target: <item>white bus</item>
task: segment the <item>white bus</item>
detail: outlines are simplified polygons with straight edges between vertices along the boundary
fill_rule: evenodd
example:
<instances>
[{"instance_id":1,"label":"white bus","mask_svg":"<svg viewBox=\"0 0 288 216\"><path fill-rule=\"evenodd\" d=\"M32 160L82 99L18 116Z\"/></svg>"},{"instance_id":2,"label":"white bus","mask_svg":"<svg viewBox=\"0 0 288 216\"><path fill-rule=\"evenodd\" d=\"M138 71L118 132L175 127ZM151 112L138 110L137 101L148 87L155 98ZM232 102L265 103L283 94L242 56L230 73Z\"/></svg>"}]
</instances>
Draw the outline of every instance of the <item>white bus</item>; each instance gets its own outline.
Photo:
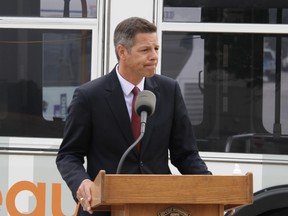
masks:
<instances>
[{"instance_id":1,"label":"white bus","mask_svg":"<svg viewBox=\"0 0 288 216\"><path fill-rule=\"evenodd\" d=\"M55 159L61 140L68 106L75 88L83 83L108 73L116 63L116 59L112 42L114 29L117 23L130 16L141 16L153 22L158 26L160 46L160 60L157 73L174 78L179 82L194 128L201 156L215 175L232 175L235 164L239 165L243 173L253 172L255 197L253 204L236 209L235 216L279 216L288 215L288 66L288 1L274 0L145 0L32 0L28 2L20 0L10 0L0 2L0 194L0 215L23 216L56 215L74 216L77 210L70 192L58 173L55 163ZM178 174L177 170L171 165L172 173Z\"/></svg>"}]
</instances>

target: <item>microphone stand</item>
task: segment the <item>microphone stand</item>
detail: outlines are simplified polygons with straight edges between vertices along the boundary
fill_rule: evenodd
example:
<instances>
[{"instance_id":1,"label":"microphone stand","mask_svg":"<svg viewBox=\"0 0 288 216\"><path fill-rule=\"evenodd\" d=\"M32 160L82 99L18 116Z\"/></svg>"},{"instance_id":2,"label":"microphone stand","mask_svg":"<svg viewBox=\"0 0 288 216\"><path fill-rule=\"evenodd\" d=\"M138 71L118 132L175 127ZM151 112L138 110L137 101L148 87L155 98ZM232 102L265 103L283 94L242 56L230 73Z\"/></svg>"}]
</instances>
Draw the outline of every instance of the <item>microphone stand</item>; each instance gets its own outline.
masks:
<instances>
[{"instance_id":1,"label":"microphone stand","mask_svg":"<svg viewBox=\"0 0 288 216\"><path fill-rule=\"evenodd\" d=\"M125 151L120 160L117 168L116 174L120 174L122 167L124 161L128 154L140 141L143 137L145 132L146 121L147 117L147 113L146 111L142 111L141 114L141 125L140 134L139 136L129 148Z\"/></svg>"}]
</instances>

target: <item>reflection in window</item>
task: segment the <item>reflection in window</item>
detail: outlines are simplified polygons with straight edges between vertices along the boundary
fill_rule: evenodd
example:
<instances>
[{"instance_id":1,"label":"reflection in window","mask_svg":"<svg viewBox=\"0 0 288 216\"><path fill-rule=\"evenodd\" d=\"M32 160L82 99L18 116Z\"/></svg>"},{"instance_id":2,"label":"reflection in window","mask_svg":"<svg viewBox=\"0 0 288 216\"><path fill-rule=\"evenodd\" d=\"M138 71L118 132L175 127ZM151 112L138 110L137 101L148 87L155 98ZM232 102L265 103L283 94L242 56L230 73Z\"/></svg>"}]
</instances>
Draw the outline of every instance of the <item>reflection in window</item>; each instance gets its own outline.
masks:
<instances>
[{"instance_id":1,"label":"reflection in window","mask_svg":"<svg viewBox=\"0 0 288 216\"><path fill-rule=\"evenodd\" d=\"M96 18L97 14L96 7L96 0L61 0L63 1L55 0L41 0L41 12L40 16L43 17L83 17Z\"/></svg>"},{"instance_id":2,"label":"reflection in window","mask_svg":"<svg viewBox=\"0 0 288 216\"><path fill-rule=\"evenodd\" d=\"M60 119L64 120L66 118L67 110L67 106L70 102L74 91L77 86L89 80L90 78L89 70L90 72L90 55L86 53L90 48L90 35L85 30L81 33L44 33L43 36L43 109L43 117L47 120ZM82 57L86 55L86 60Z\"/></svg>"},{"instance_id":3,"label":"reflection in window","mask_svg":"<svg viewBox=\"0 0 288 216\"><path fill-rule=\"evenodd\" d=\"M204 69L204 41L199 35L195 35L188 33L183 33L165 32L162 39L163 41L163 52L162 54L164 63L162 65L162 74L168 76L177 80L183 93L184 99L188 110L189 116L194 126L201 123L203 119L203 100L202 85L204 78L204 73L202 73Z\"/></svg>"},{"instance_id":4,"label":"reflection in window","mask_svg":"<svg viewBox=\"0 0 288 216\"><path fill-rule=\"evenodd\" d=\"M198 141L200 151L225 151L226 144L229 137L236 135L244 135L241 139L233 141L232 152L239 152L288 154L288 146L282 143L287 142L288 124L288 115L287 117L288 103L286 99L288 95L288 72L286 63L287 55L287 39L286 35L273 36L261 34L227 33L196 33L174 32L163 32L162 57L161 73L175 79L179 82ZM280 135L281 139L273 139ZM248 134L257 134L252 136Z\"/></svg>"},{"instance_id":5,"label":"reflection in window","mask_svg":"<svg viewBox=\"0 0 288 216\"><path fill-rule=\"evenodd\" d=\"M288 1L278 1L246 0L237 0L221 1L217 0L209 1L184 0L182 1L168 0L164 0L163 15L163 21L168 22L203 22L234 23L279 23L288 24L288 10L287 12L288 5Z\"/></svg>"},{"instance_id":6,"label":"reflection in window","mask_svg":"<svg viewBox=\"0 0 288 216\"><path fill-rule=\"evenodd\" d=\"M287 114L288 106L287 100L288 92L288 49L287 51L288 43L288 37L274 37L264 37L263 62L263 78L265 82L263 84L263 124L266 130L273 134L274 132L278 135L284 134L288 134L288 118Z\"/></svg>"},{"instance_id":7,"label":"reflection in window","mask_svg":"<svg viewBox=\"0 0 288 216\"><path fill-rule=\"evenodd\" d=\"M66 17L71 17L75 18L80 17L96 18L97 16L96 4L97 0L29 0L29 4L23 2L23 0L11 0L7 1L0 1L0 16L28 17L51 17L55 18Z\"/></svg>"},{"instance_id":8,"label":"reflection in window","mask_svg":"<svg viewBox=\"0 0 288 216\"><path fill-rule=\"evenodd\" d=\"M70 102L73 89L77 86L90 80L91 50L91 31L81 30L68 30L14 29L0 29L0 63L1 67L0 80L0 136L46 137L62 137L66 108Z\"/></svg>"}]
</instances>

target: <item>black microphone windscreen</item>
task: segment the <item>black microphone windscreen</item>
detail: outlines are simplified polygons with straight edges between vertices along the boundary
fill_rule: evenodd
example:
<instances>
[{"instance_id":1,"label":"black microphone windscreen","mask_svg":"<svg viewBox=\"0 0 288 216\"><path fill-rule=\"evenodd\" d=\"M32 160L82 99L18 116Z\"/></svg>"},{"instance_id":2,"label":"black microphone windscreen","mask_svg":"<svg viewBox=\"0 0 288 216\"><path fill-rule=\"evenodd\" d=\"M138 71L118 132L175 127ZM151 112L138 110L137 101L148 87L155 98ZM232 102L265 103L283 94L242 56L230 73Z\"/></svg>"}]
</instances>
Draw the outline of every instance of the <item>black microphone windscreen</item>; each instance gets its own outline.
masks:
<instances>
[{"instance_id":1,"label":"black microphone windscreen","mask_svg":"<svg viewBox=\"0 0 288 216\"><path fill-rule=\"evenodd\" d=\"M144 90L140 92L139 92L136 99L135 104L135 110L138 115L142 115L141 114L142 111L146 111L148 116L152 115L154 112L155 111L156 97L154 93L148 90Z\"/></svg>"}]
</instances>

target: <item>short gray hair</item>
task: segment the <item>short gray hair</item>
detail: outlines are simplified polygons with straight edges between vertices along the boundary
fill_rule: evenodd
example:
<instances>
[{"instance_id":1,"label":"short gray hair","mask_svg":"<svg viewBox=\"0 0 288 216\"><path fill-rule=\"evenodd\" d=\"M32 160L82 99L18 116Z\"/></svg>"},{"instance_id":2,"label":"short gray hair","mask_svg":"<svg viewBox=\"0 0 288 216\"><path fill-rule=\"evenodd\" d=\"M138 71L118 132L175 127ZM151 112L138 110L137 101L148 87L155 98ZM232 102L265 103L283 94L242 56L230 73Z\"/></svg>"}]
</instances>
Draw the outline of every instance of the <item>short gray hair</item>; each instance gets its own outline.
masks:
<instances>
[{"instance_id":1,"label":"short gray hair","mask_svg":"<svg viewBox=\"0 0 288 216\"><path fill-rule=\"evenodd\" d=\"M118 24L114 32L114 44L116 56L119 61L119 57L117 51L117 47L119 44L123 45L129 52L134 43L134 41L136 34L141 33L152 33L157 32L157 27L152 23L145 19L138 17L131 17L129 18L124 20Z\"/></svg>"}]
</instances>

